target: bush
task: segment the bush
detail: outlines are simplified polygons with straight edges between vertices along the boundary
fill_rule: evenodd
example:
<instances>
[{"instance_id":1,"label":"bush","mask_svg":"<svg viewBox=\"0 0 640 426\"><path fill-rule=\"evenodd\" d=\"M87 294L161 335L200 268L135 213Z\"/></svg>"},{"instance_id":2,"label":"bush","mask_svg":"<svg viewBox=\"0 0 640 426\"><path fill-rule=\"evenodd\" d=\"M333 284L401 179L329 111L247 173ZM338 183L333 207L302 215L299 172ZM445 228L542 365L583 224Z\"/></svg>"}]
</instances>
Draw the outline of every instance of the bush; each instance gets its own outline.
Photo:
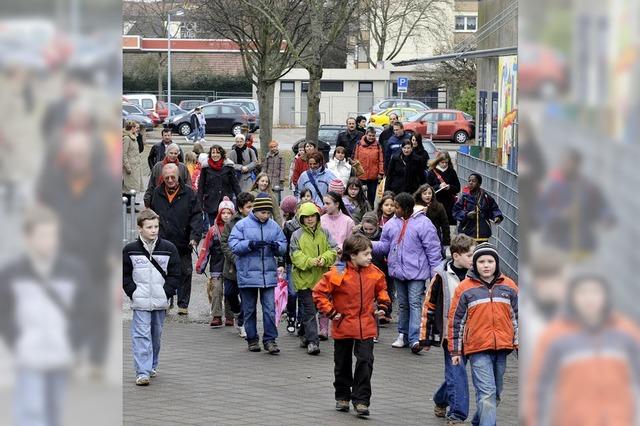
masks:
<instances>
[{"instance_id":1,"label":"bush","mask_svg":"<svg viewBox=\"0 0 640 426\"><path fill-rule=\"evenodd\" d=\"M476 111L476 88L472 87L467 88L462 90L460 94L455 101L455 109L463 111L475 117Z\"/></svg>"}]
</instances>

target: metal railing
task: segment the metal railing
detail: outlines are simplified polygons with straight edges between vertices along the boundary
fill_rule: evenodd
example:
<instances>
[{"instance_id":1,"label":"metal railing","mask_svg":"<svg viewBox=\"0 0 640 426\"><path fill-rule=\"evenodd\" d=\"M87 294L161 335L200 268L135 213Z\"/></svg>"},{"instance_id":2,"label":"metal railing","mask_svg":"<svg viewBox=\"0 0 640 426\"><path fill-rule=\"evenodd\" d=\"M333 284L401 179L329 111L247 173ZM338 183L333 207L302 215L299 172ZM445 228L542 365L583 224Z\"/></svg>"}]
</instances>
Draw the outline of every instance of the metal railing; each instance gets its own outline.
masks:
<instances>
[{"instance_id":1,"label":"metal railing","mask_svg":"<svg viewBox=\"0 0 640 426\"><path fill-rule=\"evenodd\" d=\"M500 266L503 273L517 281L518 277L518 176L506 169L463 153L459 152L456 155L456 168L461 185L465 187L469 174L476 173L482 176L482 188L495 199L504 216L504 220L498 225L492 225L492 236L489 242L497 248L500 258Z\"/></svg>"},{"instance_id":2,"label":"metal railing","mask_svg":"<svg viewBox=\"0 0 640 426\"><path fill-rule=\"evenodd\" d=\"M130 205L128 207L129 199L123 195L122 200L122 242L123 248L128 243L136 239L138 235L136 220L135 206L136 192L135 190L130 190Z\"/></svg>"}]
</instances>

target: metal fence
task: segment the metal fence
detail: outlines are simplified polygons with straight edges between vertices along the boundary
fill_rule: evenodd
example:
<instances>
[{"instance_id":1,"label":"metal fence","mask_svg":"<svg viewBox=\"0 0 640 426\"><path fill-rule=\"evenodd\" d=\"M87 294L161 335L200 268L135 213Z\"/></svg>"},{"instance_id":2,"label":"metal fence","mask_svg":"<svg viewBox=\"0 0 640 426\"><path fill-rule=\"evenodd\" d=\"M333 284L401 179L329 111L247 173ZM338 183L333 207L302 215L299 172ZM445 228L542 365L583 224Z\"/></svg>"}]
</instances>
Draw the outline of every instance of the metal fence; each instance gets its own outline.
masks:
<instances>
[{"instance_id":1,"label":"metal fence","mask_svg":"<svg viewBox=\"0 0 640 426\"><path fill-rule=\"evenodd\" d=\"M502 272L517 281L518 277L518 180L517 175L501 167L460 152L456 156L456 169L462 186L466 185L467 180L470 173L479 173L482 177L482 188L495 199L504 216L504 220L498 225L492 225L493 234L489 242L497 248L500 258L500 264Z\"/></svg>"},{"instance_id":2,"label":"metal fence","mask_svg":"<svg viewBox=\"0 0 640 426\"><path fill-rule=\"evenodd\" d=\"M136 239L138 235L135 210L135 205L136 191L131 189L131 207L128 206L128 198L124 196L122 198L122 205L121 209L122 215L122 242L123 248L128 243Z\"/></svg>"}]
</instances>

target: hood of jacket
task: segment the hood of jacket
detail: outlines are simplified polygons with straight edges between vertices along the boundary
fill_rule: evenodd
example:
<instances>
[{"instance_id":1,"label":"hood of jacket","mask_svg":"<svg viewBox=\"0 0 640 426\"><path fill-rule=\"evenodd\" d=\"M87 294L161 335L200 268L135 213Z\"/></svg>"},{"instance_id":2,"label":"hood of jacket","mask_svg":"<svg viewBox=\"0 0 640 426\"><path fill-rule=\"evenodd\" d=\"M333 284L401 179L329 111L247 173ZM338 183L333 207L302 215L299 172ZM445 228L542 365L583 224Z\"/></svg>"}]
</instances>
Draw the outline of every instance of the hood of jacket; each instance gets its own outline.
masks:
<instances>
[{"instance_id":1,"label":"hood of jacket","mask_svg":"<svg viewBox=\"0 0 640 426\"><path fill-rule=\"evenodd\" d=\"M303 217L308 216L317 215L319 224L320 216L317 206L311 202L306 202L299 206L296 216L298 220L301 225L303 224Z\"/></svg>"}]
</instances>

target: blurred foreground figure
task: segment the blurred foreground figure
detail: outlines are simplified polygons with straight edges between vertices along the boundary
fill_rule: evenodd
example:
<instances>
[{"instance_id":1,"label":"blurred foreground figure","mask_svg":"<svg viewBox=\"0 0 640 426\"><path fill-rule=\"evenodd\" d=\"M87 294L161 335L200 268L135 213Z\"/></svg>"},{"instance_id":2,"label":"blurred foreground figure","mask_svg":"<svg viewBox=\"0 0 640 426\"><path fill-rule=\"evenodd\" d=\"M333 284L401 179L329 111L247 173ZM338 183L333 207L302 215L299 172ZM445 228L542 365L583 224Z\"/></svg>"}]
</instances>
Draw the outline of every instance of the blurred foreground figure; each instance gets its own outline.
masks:
<instances>
[{"instance_id":1,"label":"blurred foreground figure","mask_svg":"<svg viewBox=\"0 0 640 426\"><path fill-rule=\"evenodd\" d=\"M532 367L525 383L524 413L526 425L536 426L541 425L633 425L637 417L640 383L640 329L629 320L613 311L609 284L601 276L585 274L576 278L570 283L567 295L568 303L566 313L550 324L542 334L537 344Z\"/></svg>"},{"instance_id":2,"label":"blurred foreground figure","mask_svg":"<svg viewBox=\"0 0 640 426\"><path fill-rule=\"evenodd\" d=\"M61 423L63 402L69 373L74 361L74 353L77 346L79 333L78 326L82 323L76 319L86 306L84 302L85 288L89 281L85 268L60 251L60 228L58 219L52 210L42 205L27 212L24 219L23 231L26 253L4 267L0 274L0 333L14 355L16 371L15 406L14 420L16 425L56 425Z\"/></svg>"}]
</instances>

